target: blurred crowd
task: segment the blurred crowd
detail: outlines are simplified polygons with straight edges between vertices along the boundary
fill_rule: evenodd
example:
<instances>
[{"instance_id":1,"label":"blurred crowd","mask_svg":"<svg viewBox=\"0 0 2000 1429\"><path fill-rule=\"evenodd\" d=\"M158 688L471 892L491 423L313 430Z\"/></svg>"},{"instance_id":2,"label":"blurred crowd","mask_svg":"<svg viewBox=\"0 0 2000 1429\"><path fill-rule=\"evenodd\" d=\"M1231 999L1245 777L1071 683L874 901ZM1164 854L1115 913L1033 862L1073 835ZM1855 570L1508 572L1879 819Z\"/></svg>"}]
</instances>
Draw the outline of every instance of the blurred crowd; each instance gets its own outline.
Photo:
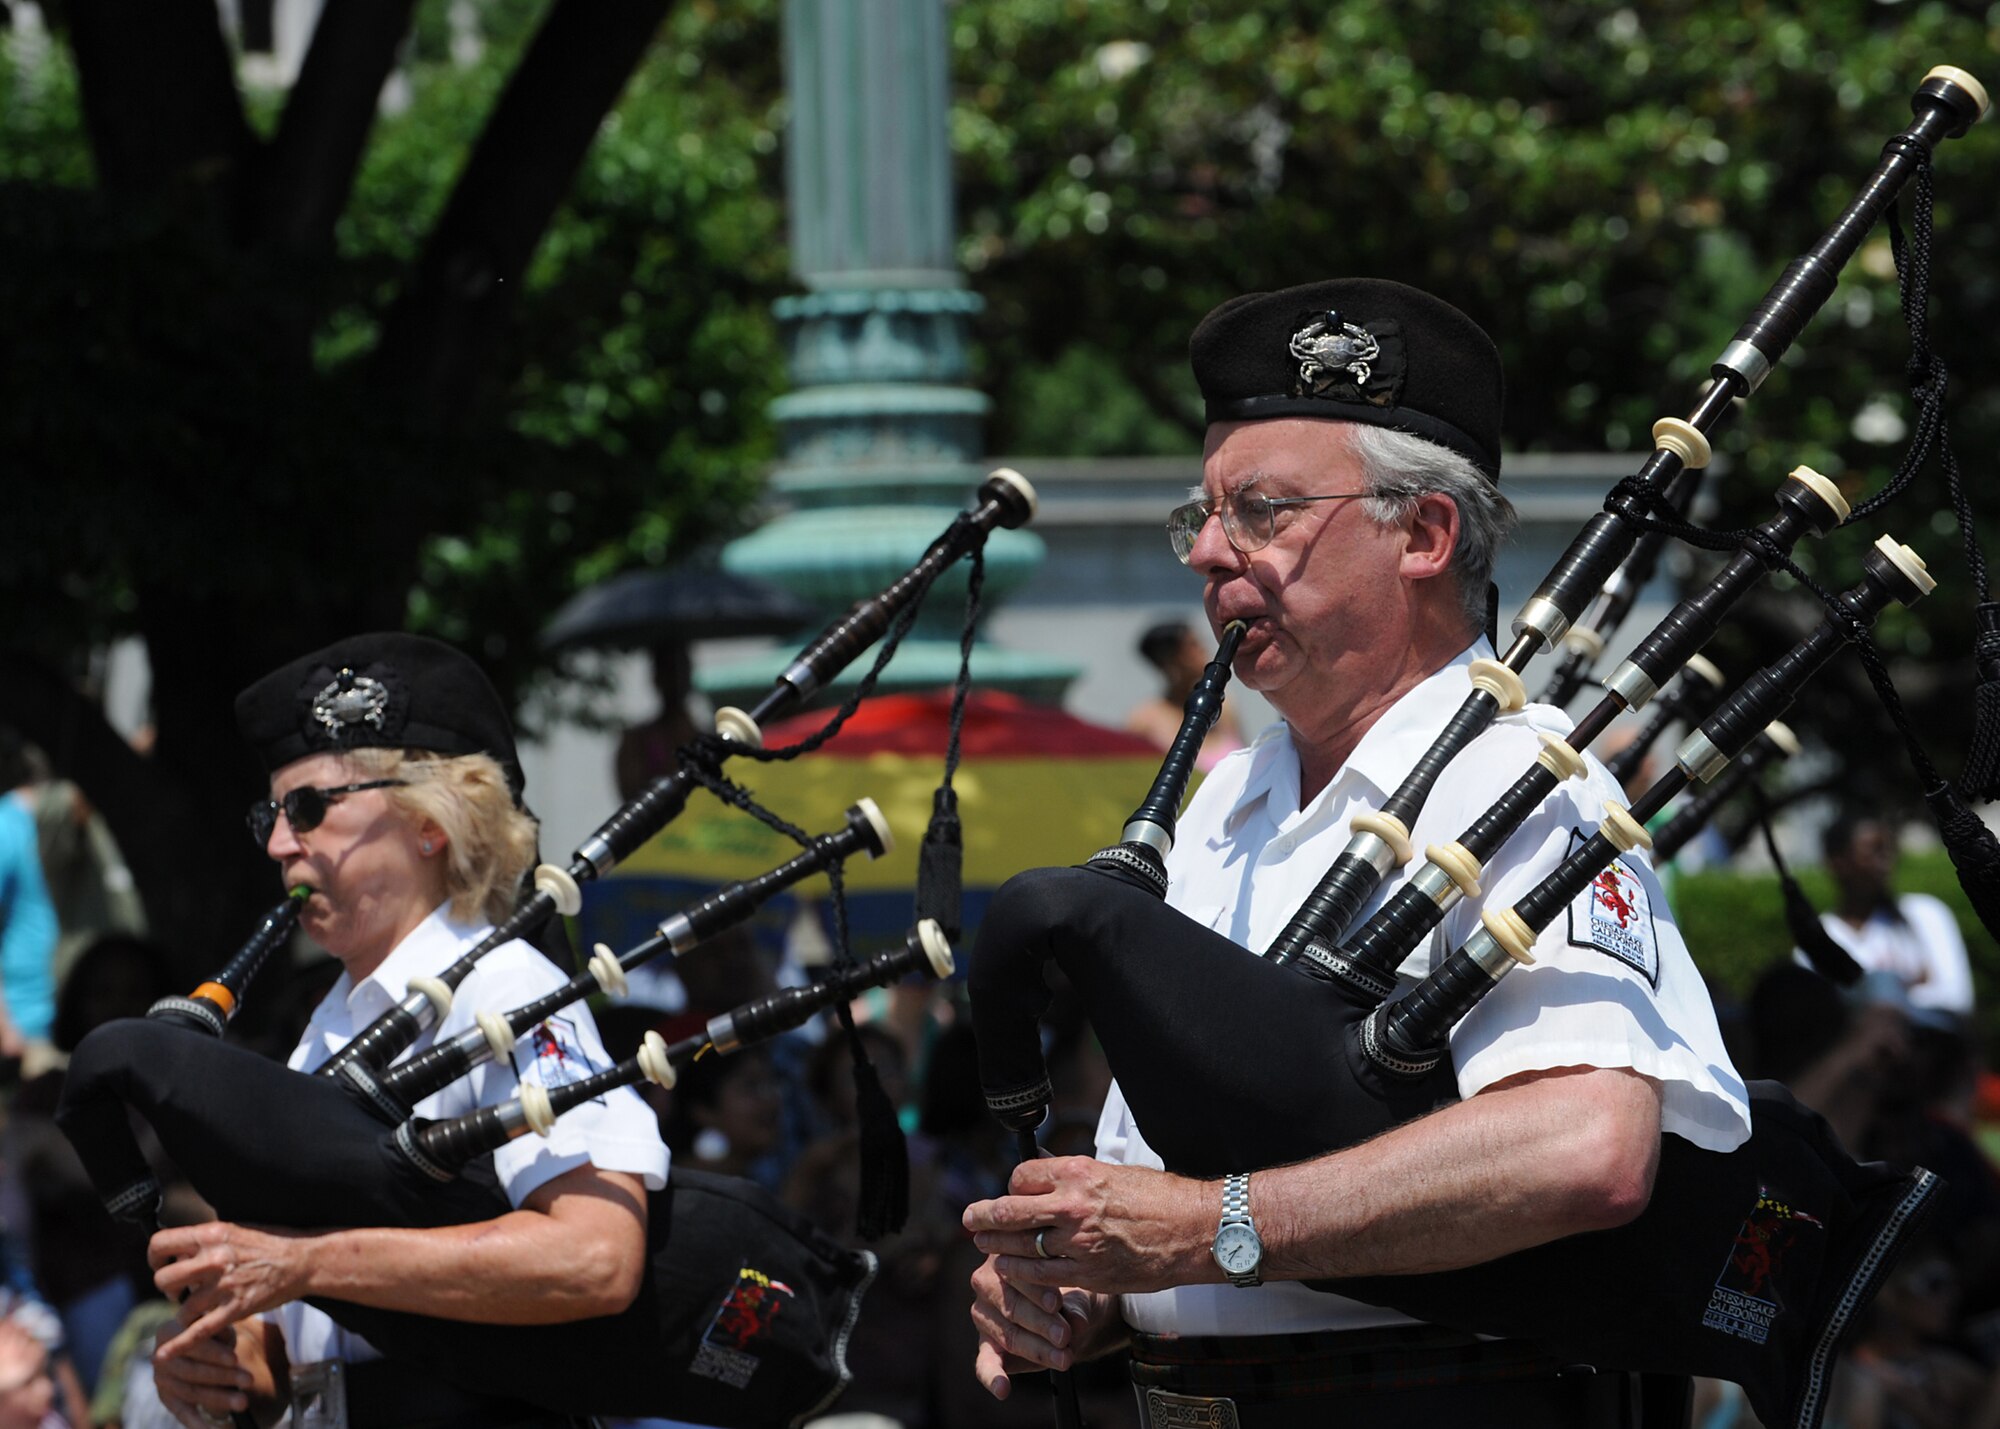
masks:
<instances>
[{"instance_id":1,"label":"blurred crowd","mask_svg":"<svg viewBox=\"0 0 2000 1429\"><path fill-rule=\"evenodd\" d=\"M1842 817L1826 831L1825 863L1840 893L1824 925L1863 973L1845 989L1779 949L1749 996L1717 1001L1744 1076L1782 1079L1863 1157L1930 1166L1948 1182L1939 1210L1887 1279L1837 1368L1827 1424L1833 1429L2000 1428L2000 1184L1981 1129L2000 1122L2000 1087L1984 1073L1972 1029L1970 964L1949 913L1937 900L1895 892L1897 829L1871 817ZM0 1022L0 1078L7 1085L0 1141L0 1427L168 1424L151 1391L148 1350L173 1309L154 1293L138 1237L114 1229L52 1120L66 1054L90 1028L174 992L169 952L146 940L142 913L111 838L77 791L38 768L32 752L0 732ZM1015 1149L984 1108L962 985L905 985L873 991L852 1005L856 1034L907 1134L912 1183L908 1225L872 1246L884 1263L849 1351L855 1380L837 1410L849 1423L916 1428L1046 1423L1050 1403L1034 1392L996 1403L974 1383L966 1284L978 1258L959 1222L963 1206L1004 1189ZM829 1019L764 1046L693 1063L672 1093L648 1089L677 1162L757 1180L838 1238L855 1243L860 1167L854 1045ZM822 920L797 916L789 938L736 936L683 966L669 998L603 1008L599 1018L611 1055L628 1056L649 1029L675 1040L714 1016L802 977L799 929ZM1088 1153L1110 1073L1079 1005L1059 988L1046 1030L1057 1103L1044 1139L1050 1151ZM250 1036L274 1056L289 1048L337 966L311 956L258 989L265 1006ZM1136 1422L1121 1364L1109 1360L1080 1370L1088 1420L1103 1427ZM1756 1423L1732 1385L1701 1386L1698 1429L1744 1429ZM205 1218L207 1209L182 1185L168 1194L169 1223Z\"/></svg>"},{"instance_id":2,"label":"blurred crowd","mask_svg":"<svg viewBox=\"0 0 2000 1429\"><path fill-rule=\"evenodd\" d=\"M1949 910L1937 898L1895 892L1898 829L1870 813L1836 816L1821 839L1824 864L1835 885L1834 905L1820 919L1833 941L1857 966L1839 970L1853 980L1843 987L1812 967L1806 954L1772 964L1741 1003L1717 997L1735 1062L1746 1077L1782 1081L1804 1103L1825 1117L1848 1148L1864 1159L1928 1167L1944 1179L1940 1202L1860 1318L1853 1340L1836 1366L1826 1420L1827 1429L2000 1429L2000 1180L1985 1129L2000 1121L2000 1083L1984 1070L1972 1023L1972 981L1965 945ZM1696 1429L1744 1429L1757 1423L1732 1385L1702 1385Z\"/></svg>"}]
</instances>

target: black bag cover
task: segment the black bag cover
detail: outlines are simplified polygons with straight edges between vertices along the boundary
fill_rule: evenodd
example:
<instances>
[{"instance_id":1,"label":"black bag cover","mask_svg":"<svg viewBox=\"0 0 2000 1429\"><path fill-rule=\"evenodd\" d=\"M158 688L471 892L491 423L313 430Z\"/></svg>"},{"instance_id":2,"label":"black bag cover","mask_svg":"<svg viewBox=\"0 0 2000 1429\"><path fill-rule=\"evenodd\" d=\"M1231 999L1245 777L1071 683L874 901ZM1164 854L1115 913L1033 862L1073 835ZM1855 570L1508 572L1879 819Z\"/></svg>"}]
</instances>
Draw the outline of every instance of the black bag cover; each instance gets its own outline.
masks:
<instances>
[{"instance_id":1,"label":"black bag cover","mask_svg":"<svg viewBox=\"0 0 2000 1429\"><path fill-rule=\"evenodd\" d=\"M160 1189L131 1131L128 1107L153 1128L168 1157L223 1220L301 1228L373 1225L427 1227L486 1219L506 1208L490 1178L439 1183L395 1150L387 1129L334 1079L299 1074L261 1055L164 1021L124 1018L87 1034L72 1056L56 1117L108 1209L120 1218L149 1229Z\"/></svg>"},{"instance_id":2,"label":"black bag cover","mask_svg":"<svg viewBox=\"0 0 2000 1429\"><path fill-rule=\"evenodd\" d=\"M345 1327L468 1388L515 1397L556 1410L616 1416L660 1416L718 1426L759 1426L799 1422L824 1412L852 1378L845 1357L849 1336L877 1264L872 1253L846 1251L754 1183L675 1167L665 1190L649 1198L648 1246L651 1269L634 1304L619 1316L534 1326L478 1326L318 1299L312 1301Z\"/></svg>"},{"instance_id":3,"label":"black bag cover","mask_svg":"<svg viewBox=\"0 0 2000 1429\"><path fill-rule=\"evenodd\" d=\"M1938 1189L1935 1175L1855 1162L1824 1123L1775 1082L1751 1084L1752 1137L1730 1153L1709 1152L1666 1135L1650 1206L1634 1222L1614 1230L1578 1235L1469 1268L1437 1274L1316 1282L1316 1286L1464 1330L1538 1341L1563 1360L1619 1369L1711 1376L1740 1383L1765 1424L1818 1429L1832 1358ZM1170 1170L1205 1177L1282 1164L1350 1145L1457 1098L1449 1061L1420 1079L1389 1078L1359 1050L1358 1028L1367 1011L1339 988L1267 962L1137 890L1087 869L1041 869L1012 878L991 901L971 954L970 993L988 1103L1017 1104L1046 1080L1036 1022L1049 1001L1043 964L1055 961L1081 994L1139 1127Z\"/></svg>"},{"instance_id":4,"label":"black bag cover","mask_svg":"<svg viewBox=\"0 0 2000 1429\"><path fill-rule=\"evenodd\" d=\"M635 1303L617 1316L532 1327L477 1325L326 1301L321 1308L392 1358L405 1358L472 1392L519 1398L564 1414L694 1418L726 1428L795 1422L824 1411L849 1380L845 1349L876 1264L873 1254L840 1246L752 1183L676 1168L664 1189L649 1196L648 1270ZM303 1075L247 1051L167 1023L135 1019L110 1023L86 1037L72 1059L57 1116L108 1209L149 1229L160 1192L133 1135L127 1107L151 1123L167 1155L224 1219L305 1229L374 1225L426 1227L488 1219L510 1208L489 1174L441 1183L418 1171L395 1147L392 1132L333 1080Z\"/></svg>"},{"instance_id":5,"label":"black bag cover","mask_svg":"<svg viewBox=\"0 0 2000 1429\"><path fill-rule=\"evenodd\" d=\"M1046 868L1018 874L993 895L973 945L967 979L983 1089L990 1105L1048 1096L1039 1022L1052 997L1042 969L1055 962L1089 1008L1092 1025L1146 1140L1171 1170L1201 1179L1291 1162L1349 1145L1457 1098L1450 1071L1413 1083L1384 1083L1343 1034L1365 1011L1336 985L1269 963L1117 877L1086 868ZM1373 1095L1353 1094L1359 1078L1369 1079Z\"/></svg>"}]
</instances>

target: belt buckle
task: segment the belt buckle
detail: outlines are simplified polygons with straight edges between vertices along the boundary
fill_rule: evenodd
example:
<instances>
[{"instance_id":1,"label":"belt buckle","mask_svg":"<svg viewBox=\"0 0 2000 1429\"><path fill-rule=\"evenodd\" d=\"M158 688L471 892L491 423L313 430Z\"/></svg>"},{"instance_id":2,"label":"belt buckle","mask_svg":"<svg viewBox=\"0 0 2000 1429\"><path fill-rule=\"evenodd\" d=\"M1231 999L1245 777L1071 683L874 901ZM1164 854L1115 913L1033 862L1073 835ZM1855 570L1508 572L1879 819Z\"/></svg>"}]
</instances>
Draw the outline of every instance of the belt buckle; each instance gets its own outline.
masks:
<instances>
[{"instance_id":1,"label":"belt buckle","mask_svg":"<svg viewBox=\"0 0 2000 1429\"><path fill-rule=\"evenodd\" d=\"M1239 1429L1239 1421L1234 1400L1224 1397L1198 1396L1171 1393L1156 1387L1146 1387L1142 1396L1142 1411L1147 1429Z\"/></svg>"},{"instance_id":2,"label":"belt buckle","mask_svg":"<svg viewBox=\"0 0 2000 1429\"><path fill-rule=\"evenodd\" d=\"M348 1429L347 1387L344 1362L337 1360L322 1360L292 1367L289 1376L291 1400L291 1423L294 1429Z\"/></svg>"}]
</instances>

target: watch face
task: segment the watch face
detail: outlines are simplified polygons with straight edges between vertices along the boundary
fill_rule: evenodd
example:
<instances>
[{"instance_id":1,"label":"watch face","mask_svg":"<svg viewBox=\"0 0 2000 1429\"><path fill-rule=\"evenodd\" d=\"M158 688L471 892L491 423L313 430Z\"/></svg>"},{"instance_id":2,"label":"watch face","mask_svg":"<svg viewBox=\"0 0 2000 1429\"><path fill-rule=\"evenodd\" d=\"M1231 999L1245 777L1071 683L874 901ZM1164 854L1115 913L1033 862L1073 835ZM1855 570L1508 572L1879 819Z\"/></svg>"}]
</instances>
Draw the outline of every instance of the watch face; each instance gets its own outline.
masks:
<instances>
[{"instance_id":1,"label":"watch face","mask_svg":"<svg viewBox=\"0 0 2000 1429\"><path fill-rule=\"evenodd\" d=\"M1229 1225L1221 1228L1214 1240L1212 1249L1216 1260L1226 1274L1235 1275L1245 1274L1255 1269L1261 1259L1262 1248L1260 1239L1251 1227L1244 1225Z\"/></svg>"}]
</instances>

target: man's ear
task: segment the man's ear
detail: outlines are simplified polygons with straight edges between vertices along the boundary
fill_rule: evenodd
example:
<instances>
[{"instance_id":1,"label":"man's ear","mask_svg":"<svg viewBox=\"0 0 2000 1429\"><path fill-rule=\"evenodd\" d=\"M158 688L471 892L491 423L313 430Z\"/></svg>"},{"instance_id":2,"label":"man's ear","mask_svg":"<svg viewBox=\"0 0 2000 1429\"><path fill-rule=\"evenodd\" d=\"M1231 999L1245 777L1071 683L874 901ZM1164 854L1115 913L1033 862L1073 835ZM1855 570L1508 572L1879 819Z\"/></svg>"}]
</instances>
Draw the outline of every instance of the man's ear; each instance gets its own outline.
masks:
<instances>
[{"instance_id":1,"label":"man's ear","mask_svg":"<svg viewBox=\"0 0 2000 1429\"><path fill-rule=\"evenodd\" d=\"M1419 498L1406 523L1406 544L1400 568L1403 577L1414 580L1429 579L1446 573L1457 544L1459 532L1459 515L1454 499L1441 493L1431 493Z\"/></svg>"}]
</instances>

